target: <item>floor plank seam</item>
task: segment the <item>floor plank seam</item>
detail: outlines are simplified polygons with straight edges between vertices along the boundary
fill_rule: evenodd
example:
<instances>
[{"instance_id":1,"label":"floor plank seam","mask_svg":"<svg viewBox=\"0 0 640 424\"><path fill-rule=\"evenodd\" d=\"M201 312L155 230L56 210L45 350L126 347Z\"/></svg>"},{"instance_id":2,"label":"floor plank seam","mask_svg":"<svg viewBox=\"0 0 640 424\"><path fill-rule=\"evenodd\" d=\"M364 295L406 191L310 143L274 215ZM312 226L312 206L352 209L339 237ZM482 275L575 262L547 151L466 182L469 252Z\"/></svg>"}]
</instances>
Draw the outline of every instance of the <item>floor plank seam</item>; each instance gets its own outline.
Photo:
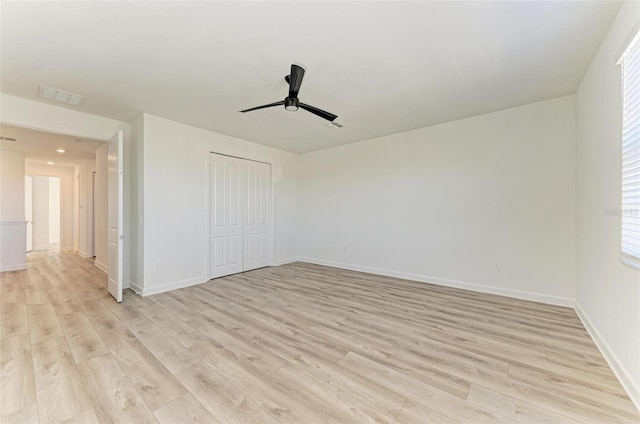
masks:
<instances>
[{"instance_id":1,"label":"floor plank seam","mask_svg":"<svg viewBox=\"0 0 640 424\"><path fill-rule=\"evenodd\" d=\"M395 417L393 417L396 421L398 418L402 412L402 411L406 405L408 398L405 398L405 399L402 405L397 414L395 414Z\"/></svg>"}]
</instances>

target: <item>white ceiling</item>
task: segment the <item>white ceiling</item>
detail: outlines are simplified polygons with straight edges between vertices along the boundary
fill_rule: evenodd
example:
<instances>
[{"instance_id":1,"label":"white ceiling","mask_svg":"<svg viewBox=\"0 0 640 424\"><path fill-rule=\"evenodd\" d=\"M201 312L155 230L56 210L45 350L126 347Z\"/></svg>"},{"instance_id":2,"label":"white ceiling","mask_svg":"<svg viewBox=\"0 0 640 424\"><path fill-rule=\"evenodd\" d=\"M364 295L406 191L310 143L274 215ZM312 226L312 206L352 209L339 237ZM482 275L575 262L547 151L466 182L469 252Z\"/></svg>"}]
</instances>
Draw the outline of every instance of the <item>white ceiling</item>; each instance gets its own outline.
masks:
<instances>
[{"instance_id":1,"label":"white ceiling","mask_svg":"<svg viewBox=\"0 0 640 424\"><path fill-rule=\"evenodd\" d=\"M0 124L0 135L16 139L16 142L0 141L0 150L8 150L25 152L25 161L29 163L44 164L51 160L57 166L63 166L72 167L78 165L82 160L89 159L95 159L95 151L105 142L102 141L46 132L5 124ZM59 153L55 151L60 148L64 149L66 153Z\"/></svg>"},{"instance_id":2,"label":"white ceiling","mask_svg":"<svg viewBox=\"0 0 640 424\"><path fill-rule=\"evenodd\" d=\"M128 122L145 112L293 152L305 152L381 136L574 93L621 3L617 2L555 1L471 2L49 2L3 2L1 20L1 88L3 93L46 102L36 96L39 83L88 97L82 111ZM307 70L299 96L302 101L338 115L343 129L327 128L324 120L301 110L292 114L279 107L242 114L238 110L282 100L287 93L286 75L292 62L303 64Z\"/></svg>"}]
</instances>

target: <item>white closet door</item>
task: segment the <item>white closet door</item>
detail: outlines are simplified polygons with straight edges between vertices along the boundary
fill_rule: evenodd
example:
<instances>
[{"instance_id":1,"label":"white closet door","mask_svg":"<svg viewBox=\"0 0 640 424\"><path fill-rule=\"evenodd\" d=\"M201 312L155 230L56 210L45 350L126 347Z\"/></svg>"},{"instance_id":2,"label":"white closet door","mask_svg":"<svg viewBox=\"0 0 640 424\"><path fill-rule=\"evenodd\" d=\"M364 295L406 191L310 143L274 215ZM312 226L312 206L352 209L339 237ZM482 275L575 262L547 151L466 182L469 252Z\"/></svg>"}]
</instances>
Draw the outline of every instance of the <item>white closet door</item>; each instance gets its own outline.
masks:
<instances>
[{"instance_id":1,"label":"white closet door","mask_svg":"<svg viewBox=\"0 0 640 424\"><path fill-rule=\"evenodd\" d=\"M211 238L210 279L243 271L242 226L243 175L242 170L243 161L225 156L212 154L211 159Z\"/></svg>"},{"instance_id":2,"label":"white closet door","mask_svg":"<svg viewBox=\"0 0 640 424\"><path fill-rule=\"evenodd\" d=\"M270 210L270 165L263 163L246 160L244 171L246 178L246 202L244 218L244 271L270 266L271 229Z\"/></svg>"}]
</instances>

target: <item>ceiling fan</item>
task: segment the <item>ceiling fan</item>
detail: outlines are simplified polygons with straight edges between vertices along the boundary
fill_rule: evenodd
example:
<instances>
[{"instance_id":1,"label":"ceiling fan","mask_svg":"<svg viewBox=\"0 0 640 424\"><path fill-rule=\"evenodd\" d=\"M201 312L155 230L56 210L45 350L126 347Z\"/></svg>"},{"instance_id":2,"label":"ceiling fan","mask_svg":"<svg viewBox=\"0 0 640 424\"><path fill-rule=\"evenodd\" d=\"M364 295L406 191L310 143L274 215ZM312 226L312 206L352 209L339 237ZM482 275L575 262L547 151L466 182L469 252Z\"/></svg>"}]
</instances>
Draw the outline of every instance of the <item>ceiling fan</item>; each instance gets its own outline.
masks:
<instances>
[{"instance_id":1,"label":"ceiling fan","mask_svg":"<svg viewBox=\"0 0 640 424\"><path fill-rule=\"evenodd\" d=\"M284 100L240 111L240 112L244 113L256 110L261 109L284 105L286 110L292 112L296 111L300 108L305 110L322 118L332 122L338 117L335 115L310 105L300 102L298 98L298 95L305 72L304 68L292 63L290 75L285 76L285 79L289 85L289 94Z\"/></svg>"}]
</instances>

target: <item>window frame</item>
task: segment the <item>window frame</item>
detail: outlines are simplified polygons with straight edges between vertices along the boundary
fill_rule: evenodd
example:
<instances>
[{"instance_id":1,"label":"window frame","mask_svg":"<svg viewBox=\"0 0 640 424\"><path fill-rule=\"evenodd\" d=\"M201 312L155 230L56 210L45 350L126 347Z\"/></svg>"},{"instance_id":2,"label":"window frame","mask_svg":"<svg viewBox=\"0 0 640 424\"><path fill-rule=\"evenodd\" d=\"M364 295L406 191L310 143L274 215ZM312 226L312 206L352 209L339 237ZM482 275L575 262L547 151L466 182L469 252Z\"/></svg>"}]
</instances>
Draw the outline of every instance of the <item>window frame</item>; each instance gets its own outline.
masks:
<instances>
[{"instance_id":1,"label":"window frame","mask_svg":"<svg viewBox=\"0 0 640 424\"><path fill-rule=\"evenodd\" d=\"M621 162L620 211L619 215L621 228L620 253L620 262L640 270L640 200L633 200L640 195L640 187L636 188L640 183L640 33L636 25L617 62L621 69L622 101L621 155ZM632 69L630 78L627 66L630 59L637 67ZM624 184L631 184L633 188L625 190ZM631 84L628 83L631 77Z\"/></svg>"}]
</instances>

